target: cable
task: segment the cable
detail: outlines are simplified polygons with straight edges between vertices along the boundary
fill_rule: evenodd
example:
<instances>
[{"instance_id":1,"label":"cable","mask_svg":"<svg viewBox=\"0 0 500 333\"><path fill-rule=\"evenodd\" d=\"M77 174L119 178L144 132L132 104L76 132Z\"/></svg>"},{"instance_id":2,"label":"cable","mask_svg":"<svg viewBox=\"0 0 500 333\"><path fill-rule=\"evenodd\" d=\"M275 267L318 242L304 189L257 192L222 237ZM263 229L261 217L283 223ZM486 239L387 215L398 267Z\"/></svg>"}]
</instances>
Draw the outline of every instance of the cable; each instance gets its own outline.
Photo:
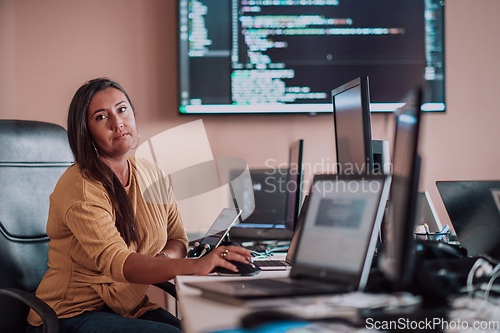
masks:
<instances>
[{"instance_id":1,"label":"cable","mask_svg":"<svg viewBox=\"0 0 500 333\"><path fill-rule=\"evenodd\" d=\"M500 264L497 264L491 273L492 276L489 281L484 294L485 298L488 298L491 288L494 282L499 275L500 277L500 271L499 273L500 268Z\"/></svg>"},{"instance_id":2,"label":"cable","mask_svg":"<svg viewBox=\"0 0 500 333\"><path fill-rule=\"evenodd\" d=\"M473 295L474 290L473 287L473 281L476 270L482 265L486 264L490 265L489 264L485 259L479 258L478 258L474 264L469 272L467 279L467 292L471 298Z\"/></svg>"}]
</instances>

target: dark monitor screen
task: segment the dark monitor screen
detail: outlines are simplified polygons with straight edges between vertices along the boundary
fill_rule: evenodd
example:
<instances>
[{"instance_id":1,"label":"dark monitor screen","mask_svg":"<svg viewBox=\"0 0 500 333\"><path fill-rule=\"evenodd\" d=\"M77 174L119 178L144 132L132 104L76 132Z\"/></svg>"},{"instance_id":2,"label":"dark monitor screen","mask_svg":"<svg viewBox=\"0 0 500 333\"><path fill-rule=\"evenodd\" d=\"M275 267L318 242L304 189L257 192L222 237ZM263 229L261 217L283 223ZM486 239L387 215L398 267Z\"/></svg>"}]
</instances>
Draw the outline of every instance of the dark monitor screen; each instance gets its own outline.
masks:
<instances>
[{"instance_id":1,"label":"dark monitor screen","mask_svg":"<svg viewBox=\"0 0 500 333\"><path fill-rule=\"evenodd\" d=\"M289 156L289 168L250 169L251 183L231 182L231 190L234 197L243 198L241 202L233 201L245 214L245 207L250 207L249 199L252 195L254 199L254 209L252 213L233 226L230 232L231 238L250 240L287 240L291 239L298 216L303 188L302 179L303 140L299 140L290 145ZM241 174L241 170L233 170L234 174Z\"/></svg>"},{"instance_id":2,"label":"dark monitor screen","mask_svg":"<svg viewBox=\"0 0 500 333\"><path fill-rule=\"evenodd\" d=\"M246 183L235 181L231 181L231 189L237 198L242 198L243 202L239 201L235 201L235 206L243 210L244 213L248 211L248 208L253 208L251 214L242 214L240 222L232 227L230 231L230 239L257 240L284 239L290 239L293 233L285 227L286 196L285 187L288 176L288 169L281 169L281 173L274 169L250 169L251 183ZM232 170L236 175L241 174L241 170Z\"/></svg>"},{"instance_id":3,"label":"dark monitor screen","mask_svg":"<svg viewBox=\"0 0 500 333\"><path fill-rule=\"evenodd\" d=\"M289 164L288 179L286 193L285 225L287 229L294 231L296 226L300 208L302 202L303 186L302 158L303 154L303 140L299 140L291 145L289 155Z\"/></svg>"},{"instance_id":4,"label":"dark monitor screen","mask_svg":"<svg viewBox=\"0 0 500 333\"><path fill-rule=\"evenodd\" d=\"M432 88L432 98L423 106L426 111L445 111L444 0L178 0L178 29L179 113L207 114L214 113L331 113L331 89L355 77L369 76L372 84L371 112L395 111L400 105L400 101L408 91L424 79Z\"/></svg>"},{"instance_id":5,"label":"dark monitor screen","mask_svg":"<svg viewBox=\"0 0 500 333\"><path fill-rule=\"evenodd\" d=\"M405 105L398 112L392 162L393 166L393 174L390 195L384 225L384 233L381 263L381 269L387 278L402 287L407 286L411 281L414 262L414 237L413 232L417 201L420 164L420 159L418 155L418 144L421 110L422 90L418 89L410 94Z\"/></svg>"},{"instance_id":6,"label":"dark monitor screen","mask_svg":"<svg viewBox=\"0 0 500 333\"><path fill-rule=\"evenodd\" d=\"M334 127L336 143L337 171L338 174L364 174L371 171L373 167L373 157L372 148L369 92L368 81L368 77L360 77L340 86L332 91L333 112L334 120Z\"/></svg>"},{"instance_id":7,"label":"dark monitor screen","mask_svg":"<svg viewBox=\"0 0 500 333\"><path fill-rule=\"evenodd\" d=\"M481 181L461 180L463 181L437 181L436 183L438 190L461 246L467 249L467 256L478 256L482 254L488 255L496 259L500 259L500 181L485 180Z\"/></svg>"}]
</instances>

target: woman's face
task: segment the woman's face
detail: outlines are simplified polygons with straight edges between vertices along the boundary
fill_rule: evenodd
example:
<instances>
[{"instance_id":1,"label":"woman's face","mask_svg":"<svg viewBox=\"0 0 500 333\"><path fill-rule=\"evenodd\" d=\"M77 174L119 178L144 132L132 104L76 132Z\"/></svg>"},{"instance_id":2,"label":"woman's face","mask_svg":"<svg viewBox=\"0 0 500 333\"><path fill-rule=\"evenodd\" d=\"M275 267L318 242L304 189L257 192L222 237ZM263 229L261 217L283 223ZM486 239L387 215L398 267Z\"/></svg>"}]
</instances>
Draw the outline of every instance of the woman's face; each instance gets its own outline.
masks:
<instances>
[{"instance_id":1,"label":"woman's face","mask_svg":"<svg viewBox=\"0 0 500 333\"><path fill-rule=\"evenodd\" d=\"M99 151L99 157L112 158L121 157L125 155L137 141L137 132L134 114L126 96L120 90L113 88L108 88L98 92L91 99L87 113L87 126L94 143Z\"/></svg>"}]
</instances>

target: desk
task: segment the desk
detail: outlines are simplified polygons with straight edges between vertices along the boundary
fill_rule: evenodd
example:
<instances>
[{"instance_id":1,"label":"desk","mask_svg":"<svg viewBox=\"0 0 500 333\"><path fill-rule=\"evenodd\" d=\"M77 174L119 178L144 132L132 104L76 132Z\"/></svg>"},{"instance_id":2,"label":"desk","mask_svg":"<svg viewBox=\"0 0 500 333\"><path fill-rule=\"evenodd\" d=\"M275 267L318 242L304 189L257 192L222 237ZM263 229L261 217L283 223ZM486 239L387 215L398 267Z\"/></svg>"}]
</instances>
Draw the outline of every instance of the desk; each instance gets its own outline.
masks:
<instances>
[{"instance_id":1,"label":"desk","mask_svg":"<svg viewBox=\"0 0 500 333\"><path fill-rule=\"evenodd\" d=\"M206 298L201 295L201 291L184 285L191 282L243 279L278 278L287 276L290 272L276 271L260 272L257 276L249 277L224 277L212 275L202 277L196 276L177 276L176 281L177 295L183 322L183 329L185 333L203 333L210 331L239 328L242 317L256 310L255 308L227 304ZM495 328L500 328L497 316L493 316L488 312L488 316L483 318L474 318L463 312L452 314L450 318L443 317L441 311L437 318L455 324L459 321L468 321L467 325L474 328L474 322L483 325L492 324L484 320L495 320ZM432 313L410 313L403 311L400 315L402 319L407 320L402 322L409 329L405 331L422 331L412 325L421 325L433 320ZM369 332L378 331L376 325L382 325L387 324L389 320L398 320L398 316L384 319L379 318L371 322L365 321L368 326L362 325L356 328L351 327L347 330L353 332ZM381 303L385 301L378 298L374 295L360 293L365 306L370 307L370 303ZM342 313L342 308L335 309L335 315L346 318L353 313L345 306L346 313ZM432 327L439 328L444 328L442 321ZM346 332L346 326L337 330L341 332ZM314 312L321 317L321 308ZM456 333L468 330L451 330ZM300 310L308 312L305 307ZM375 325L370 328L369 322ZM326 331L338 331L326 329ZM342 297L341 295L331 297ZM363 297L374 297L373 299ZM459 307L463 309L465 305ZM492 307L497 308L498 305Z\"/></svg>"},{"instance_id":2,"label":"desk","mask_svg":"<svg viewBox=\"0 0 500 333\"><path fill-rule=\"evenodd\" d=\"M231 329L239 327L241 318L257 309L253 308L228 304L203 297L198 289L190 288L184 284L191 282L225 280L275 278L285 277L289 275L289 271L262 271L258 275L249 277L224 277L215 275L203 276L178 276L175 281L178 295L178 303L183 322L184 333L204 333L208 331ZM449 330L455 332L467 332L467 329L460 329L466 326L472 329L476 325L488 325L500 333L500 299L493 297L487 302L479 298L471 299L467 296L463 296L452 302L453 307L448 315L444 315L439 310L435 317L434 312L413 314L406 312L401 313L402 318L412 317L411 325L422 323L425 318L432 320L436 318L442 321L438 324L434 328L439 328L446 332L446 325L452 325L463 324L456 330ZM367 302L365 306L370 307L370 302L380 302L380 300L363 298L362 302ZM342 316L341 312L335 314ZM301 307L301 311L307 310ZM374 328L369 331L376 331Z\"/></svg>"},{"instance_id":3,"label":"desk","mask_svg":"<svg viewBox=\"0 0 500 333\"><path fill-rule=\"evenodd\" d=\"M227 281L231 280L273 278L280 278L289 276L289 271L262 271L258 275L249 277L232 277L212 275L206 276L177 276L176 281L177 295L185 333L203 333L209 331L231 329L240 327L240 321L242 317L257 310L257 308L250 306L228 304L203 297L200 290L186 286L186 283L195 282L218 281L222 280ZM356 310L361 302L364 307L387 302L388 295L378 295L358 293L305 297L299 298L306 301L295 305L292 311L298 311L307 318L323 318L332 316L353 319L357 319ZM338 306L334 308L323 303L331 301L334 297ZM352 331L363 331L363 328L352 328ZM291 299L285 304L293 303L297 301ZM282 301L277 298L278 304L283 305ZM345 332L346 327L338 331Z\"/></svg>"},{"instance_id":4,"label":"desk","mask_svg":"<svg viewBox=\"0 0 500 333\"><path fill-rule=\"evenodd\" d=\"M236 306L208 299L201 296L201 291L189 287L184 284L188 282L207 281L238 279L247 279L268 278L285 277L289 275L289 271L261 271L258 275L249 277L238 277L240 276L231 277L214 275L204 276L177 276L175 281L180 310L183 322L183 331L186 333L200 333L212 330L235 328L240 326L240 318L254 310L240 306Z\"/></svg>"}]
</instances>

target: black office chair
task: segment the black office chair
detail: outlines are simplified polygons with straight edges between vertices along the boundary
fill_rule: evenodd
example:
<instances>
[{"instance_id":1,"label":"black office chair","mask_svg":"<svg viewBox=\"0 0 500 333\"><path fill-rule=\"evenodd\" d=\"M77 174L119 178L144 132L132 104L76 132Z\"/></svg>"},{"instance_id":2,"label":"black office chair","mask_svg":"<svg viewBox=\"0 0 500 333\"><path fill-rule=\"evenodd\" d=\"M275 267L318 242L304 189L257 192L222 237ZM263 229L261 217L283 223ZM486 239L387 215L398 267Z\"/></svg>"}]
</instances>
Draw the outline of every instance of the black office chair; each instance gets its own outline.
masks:
<instances>
[{"instance_id":1,"label":"black office chair","mask_svg":"<svg viewBox=\"0 0 500 333\"><path fill-rule=\"evenodd\" d=\"M73 157L68 144L66 130L58 125L32 121L8 120L0 120L0 268L0 332L26 332L26 316L31 306L42 318L46 332L57 332L59 324L54 311L42 301L33 295L47 269L48 239L46 233L46 227L49 205L49 196L61 175L72 162Z\"/></svg>"},{"instance_id":2,"label":"black office chair","mask_svg":"<svg viewBox=\"0 0 500 333\"><path fill-rule=\"evenodd\" d=\"M46 227L49 205L49 197L62 173L74 162L68 143L66 130L58 125L42 122L14 120L0 120L0 332L26 332L26 317L31 306L42 318L44 331L57 333L59 329L58 319L54 311L44 302L36 297L34 293L47 269L49 239L46 234ZM168 282L156 285L176 298L175 286Z\"/></svg>"}]
</instances>

